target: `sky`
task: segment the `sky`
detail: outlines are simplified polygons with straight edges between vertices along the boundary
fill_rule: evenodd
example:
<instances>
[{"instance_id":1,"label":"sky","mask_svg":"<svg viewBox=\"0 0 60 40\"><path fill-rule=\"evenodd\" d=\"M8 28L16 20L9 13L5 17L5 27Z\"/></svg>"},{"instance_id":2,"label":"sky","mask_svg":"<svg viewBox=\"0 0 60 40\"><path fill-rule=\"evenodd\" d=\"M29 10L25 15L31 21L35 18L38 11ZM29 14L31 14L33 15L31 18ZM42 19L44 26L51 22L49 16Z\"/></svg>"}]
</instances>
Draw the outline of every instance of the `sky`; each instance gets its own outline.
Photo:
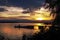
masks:
<instances>
[{"instance_id":1,"label":"sky","mask_svg":"<svg viewBox=\"0 0 60 40\"><path fill-rule=\"evenodd\" d=\"M6 0L0 0L0 6L7 6L5 5L12 6L21 7L25 9L28 8L37 8L41 6L42 6L45 1L46 0L10 0L4 1Z\"/></svg>"},{"instance_id":2,"label":"sky","mask_svg":"<svg viewBox=\"0 0 60 40\"><path fill-rule=\"evenodd\" d=\"M37 13L39 13L38 18L39 19L42 17L44 17L45 20L45 16L43 16L47 13L49 19L50 15L49 17L50 12L48 8L46 12L45 10L46 10L43 5L45 4L45 0L0 0L0 17L12 17L16 18L17 16L19 19L22 14L24 17L25 14L23 14L24 11L29 13L28 14L26 13L26 16L29 16L32 18L31 16L33 15L30 16L31 13L32 15L33 13L37 15ZM2 6L2 7L1 8L1 6ZM3 6L4 6L4 7L3 8ZM42 14L43 14L43 15L42 16ZM35 16L36 15L34 15L34 16ZM36 16L36 18L37 18L37 17Z\"/></svg>"},{"instance_id":3,"label":"sky","mask_svg":"<svg viewBox=\"0 0 60 40\"><path fill-rule=\"evenodd\" d=\"M0 6L6 6L6 7L2 7L4 8L0 7L0 12L4 12L4 13L0 13L1 16L1 14L5 14L5 12L3 11L8 11L6 10L11 11L21 11L21 12L25 10L26 9L29 11L27 12L31 11L29 12L33 11L33 10L41 7L45 1L46 0L0 0ZM7 7L8 5L10 7ZM6 14L8 14L7 12ZM11 13L10 12L10 14L11 14Z\"/></svg>"}]
</instances>

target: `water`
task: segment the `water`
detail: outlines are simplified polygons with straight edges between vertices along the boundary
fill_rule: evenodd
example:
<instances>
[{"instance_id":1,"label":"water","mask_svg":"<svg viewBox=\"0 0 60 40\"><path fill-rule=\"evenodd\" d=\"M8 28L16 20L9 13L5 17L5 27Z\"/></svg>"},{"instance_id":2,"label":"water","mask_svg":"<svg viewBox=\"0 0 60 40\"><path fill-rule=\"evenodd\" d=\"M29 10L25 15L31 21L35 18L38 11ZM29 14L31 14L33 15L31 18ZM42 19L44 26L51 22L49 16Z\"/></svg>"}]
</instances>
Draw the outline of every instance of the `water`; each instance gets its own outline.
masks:
<instances>
[{"instance_id":1,"label":"water","mask_svg":"<svg viewBox=\"0 0 60 40\"><path fill-rule=\"evenodd\" d=\"M4 36L7 40L7 38L12 39L16 40L14 39L19 40L17 39L22 40L25 34L26 37L29 37L39 33L40 31L41 33L41 30L44 30L40 28L39 30L38 24L39 25L43 28L45 27L41 25L45 25L44 24L36 23L0 23L0 35ZM30 27L29 26L33 25L34 26L30 29L28 28L24 28L27 26ZM16 28L14 27L18 25L19 25L23 26L20 28ZM48 27L46 27L45 30L50 28ZM23 27L24 25L25 27Z\"/></svg>"},{"instance_id":2,"label":"water","mask_svg":"<svg viewBox=\"0 0 60 40\"><path fill-rule=\"evenodd\" d=\"M13 27L20 24L21 26L34 25L37 23L0 23L0 35L3 35L7 40L7 38L12 39L18 39L22 40L23 35L30 36L34 35L34 34L39 32L39 29L37 28L34 29L34 26L32 29L24 28L17 28ZM37 27L37 26L36 25L36 27Z\"/></svg>"}]
</instances>

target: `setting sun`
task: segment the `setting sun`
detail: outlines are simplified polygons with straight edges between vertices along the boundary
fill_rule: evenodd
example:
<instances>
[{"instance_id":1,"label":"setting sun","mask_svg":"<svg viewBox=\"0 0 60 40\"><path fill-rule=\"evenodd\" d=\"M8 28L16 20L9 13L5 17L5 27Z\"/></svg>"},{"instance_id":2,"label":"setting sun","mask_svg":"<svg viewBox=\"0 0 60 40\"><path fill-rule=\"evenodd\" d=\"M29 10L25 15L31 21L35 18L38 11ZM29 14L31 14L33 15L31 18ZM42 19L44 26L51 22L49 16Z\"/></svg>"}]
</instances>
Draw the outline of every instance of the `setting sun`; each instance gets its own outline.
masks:
<instances>
[{"instance_id":1,"label":"setting sun","mask_svg":"<svg viewBox=\"0 0 60 40\"><path fill-rule=\"evenodd\" d=\"M36 20L43 20L43 18L36 18Z\"/></svg>"}]
</instances>

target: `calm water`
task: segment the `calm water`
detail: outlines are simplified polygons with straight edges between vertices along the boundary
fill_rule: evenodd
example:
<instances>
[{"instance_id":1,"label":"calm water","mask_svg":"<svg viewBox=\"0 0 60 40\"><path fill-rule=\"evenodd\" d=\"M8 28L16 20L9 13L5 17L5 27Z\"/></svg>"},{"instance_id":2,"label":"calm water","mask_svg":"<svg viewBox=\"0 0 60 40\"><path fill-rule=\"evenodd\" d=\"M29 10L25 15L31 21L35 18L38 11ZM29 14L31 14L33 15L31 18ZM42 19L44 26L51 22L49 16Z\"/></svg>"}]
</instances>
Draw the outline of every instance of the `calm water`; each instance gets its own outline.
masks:
<instances>
[{"instance_id":1,"label":"calm water","mask_svg":"<svg viewBox=\"0 0 60 40\"><path fill-rule=\"evenodd\" d=\"M36 35L34 34L39 32L41 31L37 28L38 29L33 29L34 27L32 29L24 28L15 28L13 27L20 24L22 26L32 25L36 25L38 23L0 23L0 35L2 35L7 38L14 39L20 38L18 39L22 40L23 35L29 36Z\"/></svg>"},{"instance_id":2,"label":"calm water","mask_svg":"<svg viewBox=\"0 0 60 40\"><path fill-rule=\"evenodd\" d=\"M0 23L0 35L4 36L5 38L14 39L18 39L22 40L23 35L30 36L37 34L39 33L37 32L41 32L41 29L38 28L37 24L39 25L39 23L4 23ZM13 26L17 26L17 25L26 26L33 25L35 26L31 29L25 28L16 28ZM46 27L46 30L48 28L49 30L49 27ZM42 25L41 23L40 25Z\"/></svg>"}]
</instances>

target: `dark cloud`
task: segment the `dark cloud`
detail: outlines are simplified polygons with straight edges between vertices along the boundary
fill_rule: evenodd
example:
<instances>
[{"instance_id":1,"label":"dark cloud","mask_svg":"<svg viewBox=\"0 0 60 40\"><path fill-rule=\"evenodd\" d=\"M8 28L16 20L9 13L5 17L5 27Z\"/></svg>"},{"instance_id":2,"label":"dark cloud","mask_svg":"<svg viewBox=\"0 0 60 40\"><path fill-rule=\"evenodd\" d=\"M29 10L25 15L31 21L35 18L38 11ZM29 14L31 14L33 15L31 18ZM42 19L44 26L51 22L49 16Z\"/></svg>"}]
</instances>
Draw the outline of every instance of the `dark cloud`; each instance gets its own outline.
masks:
<instances>
[{"instance_id":1,"label":"dark cloud","mask_svg":"<svg viewBox=\"0 0 60 40\"><path fill-rule=\"evenodd\" d=\"M0 5L3 5L14 6L25 8L37 8L41 6L42 6L42 4L46 1L44 0L11 0L3 1L1 0L0 3Z\"/></svg>"},{"instance_id":2,"label":"dark cloud","mask_svg":"<svg viewBox=\"0 0 60 40\"><path fill-rule=\"evenodd\" d=\"M0 8L0 12L7 11L6 9L2 8Z\"/></svg>"}]
</instances>

